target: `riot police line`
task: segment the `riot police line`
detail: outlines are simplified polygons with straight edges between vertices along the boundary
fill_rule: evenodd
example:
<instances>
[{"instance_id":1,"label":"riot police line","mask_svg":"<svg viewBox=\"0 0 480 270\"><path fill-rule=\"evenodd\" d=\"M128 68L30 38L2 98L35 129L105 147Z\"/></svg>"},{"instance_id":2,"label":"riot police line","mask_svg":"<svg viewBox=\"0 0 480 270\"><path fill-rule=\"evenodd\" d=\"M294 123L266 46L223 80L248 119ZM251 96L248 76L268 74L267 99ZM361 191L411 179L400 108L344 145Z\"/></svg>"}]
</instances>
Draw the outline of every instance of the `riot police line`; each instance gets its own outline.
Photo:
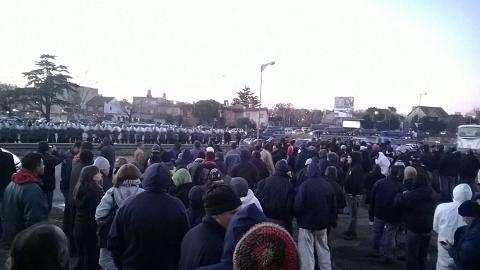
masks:
<instances>
[{"instance_id":1,"label":"riot police line","mask_svg":"<svg viewBox=\"0 0 480 270\"><path fill-rule=\"evenodd\" d=\"M228 130L216 129L203 130L199 128L187 128L170 126L168 127L156 125L134 125L92 124L85 125L78 123L35 123L0 122L0 143L34 143L45 141L52 143L72 143L76 141L88 141L94 143L100 143L104 137L109 136L113 143L122 144L135 144L141 142L147 144L173 144L178 142L182 144L192 144L197 140L204 144L213 143L217 144L228 143L233 140L239 142L244 135L238 132L231 134Z\"/></svg>"}]
</instances>

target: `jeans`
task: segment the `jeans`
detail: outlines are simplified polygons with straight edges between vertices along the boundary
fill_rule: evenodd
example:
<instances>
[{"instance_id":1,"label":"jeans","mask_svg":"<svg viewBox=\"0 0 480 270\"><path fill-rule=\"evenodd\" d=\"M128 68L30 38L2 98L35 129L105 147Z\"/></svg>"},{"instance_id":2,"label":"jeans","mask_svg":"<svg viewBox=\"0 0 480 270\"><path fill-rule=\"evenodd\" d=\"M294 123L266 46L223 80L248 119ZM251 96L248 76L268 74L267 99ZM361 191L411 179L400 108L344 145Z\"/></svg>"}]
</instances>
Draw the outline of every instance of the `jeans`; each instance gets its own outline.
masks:
<instances>
[{"instance_id":1,"label":"jeans","mask_svg":"<svg viewBox=\"0 0 480 270\"><path fill-rule=\"evenodd\" d=\"M426 270L426 265L427 255L431 234L429 233L415 233L408 230L407 233L407 243L406 270Z\"/></svg>"},{"instance_id":2,"label":"jeans","mask_svg":"<svg viewBox=\"0 0 480 270\"><path fill-rule=\"evenodd\" d=\"M298 248L300 259L300 270L313 270L315 266L315 257L314 250L316 253L317 259L317 263L320 269L321 270L332 270L331 265L330 250L328 245L327 234L327 229L316 231L309 230L300 228L298 238Z\"/></svg>"},{"instance_id":3,"label":"jeans","mask_svg":"<svg viewBox=\"0 0 480 270\"><path fill-rule=\"evenodd\" d=\"M394 252L396 244L395 241L396 234L399 229L399 223L389 223L382 220L376 217L375 218L373 228L373 248L381 253L380 254L388 258L393 259Z\"/></svg>"},{"instance_id":4,"label":"jeans","mask_svg":"<svg viewBox=\"0 0 480 270\"><path fill-rule=\"evenodd\" d=\"M454 186L455 188L457 178L454 176L442 176L441 174L440 178L440 182L441 196L442 201L447 202L451 201L452 199L452 193Z\"/></svg>"},{"instance_id":5,"label":"jeans","mask_svg":"<svg viewBox=\"0 0 480 270\"><path fill-rule=\"evenodd\" d=\"M349 233L353 233L351 234L356 235L357 219L357 214L360 201L360 196L356 196L349 194L348 193L346 198L347 202L347 206L349 210L350 218L350 222L347 231Z\"/></svg>"}]
</instances>

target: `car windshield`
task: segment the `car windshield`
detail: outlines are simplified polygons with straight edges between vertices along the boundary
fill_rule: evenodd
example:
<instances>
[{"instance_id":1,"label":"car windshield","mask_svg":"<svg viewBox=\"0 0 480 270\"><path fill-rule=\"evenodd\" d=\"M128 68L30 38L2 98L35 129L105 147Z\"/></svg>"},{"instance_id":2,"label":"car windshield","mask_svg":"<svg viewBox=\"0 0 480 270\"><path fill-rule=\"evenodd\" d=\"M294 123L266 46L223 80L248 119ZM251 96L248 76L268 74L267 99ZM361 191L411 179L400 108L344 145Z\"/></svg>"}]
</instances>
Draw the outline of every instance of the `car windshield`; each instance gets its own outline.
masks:
<instances>
[{"instance_id":1,"label":"car windshield","mask_svg":"<svg viewBox=\"0 0 480 270\"><path fill-rule=\"evenodd\" d=\"M461 127L463 128L459 128L458 132L458 136L461 137L476 137L480 138L480 127Z\"/></svg>"}]
</instances>

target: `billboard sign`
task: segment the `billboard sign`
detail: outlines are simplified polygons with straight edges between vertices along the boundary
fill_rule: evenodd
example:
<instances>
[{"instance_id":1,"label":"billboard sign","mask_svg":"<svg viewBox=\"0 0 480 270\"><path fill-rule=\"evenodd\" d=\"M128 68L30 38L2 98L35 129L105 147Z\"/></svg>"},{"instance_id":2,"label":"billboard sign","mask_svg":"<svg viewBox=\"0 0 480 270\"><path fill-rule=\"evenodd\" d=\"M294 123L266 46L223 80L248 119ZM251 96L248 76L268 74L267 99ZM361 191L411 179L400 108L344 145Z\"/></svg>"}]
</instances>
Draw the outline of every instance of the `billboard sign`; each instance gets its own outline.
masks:
<instances>
[{"instance_id":1,"label":"billboard sign","mask_svg":"<svg viewBox=\"0 0 480 270\"><path fill-rule=\"evenodd\" d=\"M342 125L342 127L347 128L352 128L357 129L361 128L361 124L360 121L356 120L343 120Z\"/></svg>"},{"instance_id":2,"label":"billboard sign","mask_svg":"<svg viewBox=\"0 0 480 270\"><path fill-rule=\"evenodd\" d=\"M335 104L334 108L335 110L346 111L352 111L354 107L354 97L335 97Z\"/></svg>"}]
</instances>

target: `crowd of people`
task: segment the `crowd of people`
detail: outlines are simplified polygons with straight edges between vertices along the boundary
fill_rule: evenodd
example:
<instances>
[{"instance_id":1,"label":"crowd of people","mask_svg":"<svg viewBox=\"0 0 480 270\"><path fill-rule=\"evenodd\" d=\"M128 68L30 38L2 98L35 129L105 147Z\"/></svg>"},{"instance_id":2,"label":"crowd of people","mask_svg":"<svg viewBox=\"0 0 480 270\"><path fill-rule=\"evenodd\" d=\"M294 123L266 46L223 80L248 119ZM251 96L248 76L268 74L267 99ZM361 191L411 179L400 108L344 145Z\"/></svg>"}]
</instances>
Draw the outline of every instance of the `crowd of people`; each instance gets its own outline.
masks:
<instances>
[{"instance_id":1,"label":"crowd of people","mask_svg":"<svg viewBox=\"0 0 480 270\"><path fill-rule=\"evenodd\" d=\"M398 254L404 253L406 270L426 269L428 250L433 231L438 234L437 269L477 269L480 265L480 207L477 201L477 182L480 162L472 152L465 154L439 146L432 149L426 144L420 151L412 152L385 144L381 145L335 139L321 140L295 146L295 142L283 140L276 144L267 141L247 149L240 149L235 141L231 143L231 149L225 152L213 143L204 148L199 140L189 149L177 144L171 149L164 149L157 143L148 152L140 141L131 161L117 157L110 135L103 137L99 149L94 149L90 141L75 142L68 153L59 153L46 142L39 142L37 151L22 157L22 168L16 173L11 154L0 152L0 167L2 203L2 245L10 250L9 269L126 269L176 269L183 270L204 269L332 269L331 246L339 215L348 215L348 225L343 234L344 240L357 241L358 212L367 204L371 230L371 256L380 258L386 265L403 258ZM52 204L52 193L55 188L55 166L62 166L60 187L65 199L65 206L62 229L46 223ZM401 250L396 241L405 238L405 249Z\"/></svg>"},{"instance_id":2,"label":"crowd of people","mask_svg":"<svg viewBox=\"0 0 480 270\"><path fill-rule=\"evenodd\" d=\"M51 143L72 143L78 141L87 141L96 143L100 143L104 137L109 136L114 143L123 144L134 144L141 142L148 144L173 144L175 143L190 144L197 140L204 144L213 143L229 143L231 140L239 142L244 134L238 131L233 132L221 129L214 129L186 128L166 125L126 124L122 125L118 124L88 124L84 125L79 123L50 123L28 122L0 122L0 143L37 143L43 141Z\"/></svg>"}]
</instances>

